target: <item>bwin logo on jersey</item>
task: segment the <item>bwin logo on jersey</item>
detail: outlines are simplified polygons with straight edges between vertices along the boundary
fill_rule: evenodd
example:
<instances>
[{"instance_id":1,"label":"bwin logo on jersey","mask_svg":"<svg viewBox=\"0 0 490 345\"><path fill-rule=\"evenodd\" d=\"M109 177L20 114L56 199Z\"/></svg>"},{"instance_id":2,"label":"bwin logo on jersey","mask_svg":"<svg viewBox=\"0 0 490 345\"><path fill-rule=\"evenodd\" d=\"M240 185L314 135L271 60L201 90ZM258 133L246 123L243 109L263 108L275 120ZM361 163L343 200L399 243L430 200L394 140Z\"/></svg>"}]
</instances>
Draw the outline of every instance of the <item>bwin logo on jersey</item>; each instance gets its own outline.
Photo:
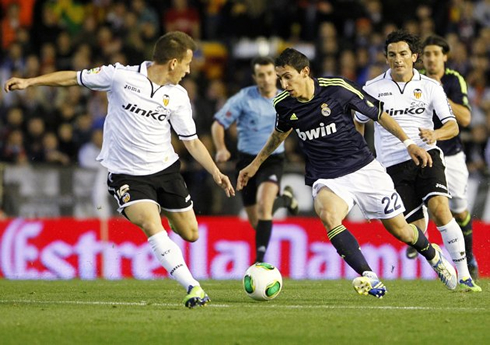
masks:
<instances>
[{"instance_id":1,"label":"bwin logo on jersey","mask_svg":"<svg viewBox=\"0 0 490 345\"><path fill-rule=\"evenodd\" d=\"M324 137L331 134L336 132L337 131L335 123L332 123L326 126L325 125L324 123L320 123L320 127L303 132L298 129L296 129L297 134L300 139L304 141L309 140L317 139L321 137Z\"/></svg>"},{"instance_id":2,"label":"bwin logo on jersey","mask_svg":"<svg viewBox=\"0 0 490 345\"><path fill-rule=\"evenodd\" d=\"M164 121L169 114L169 110L166 109L161 106L160 106L155 110L154 111L141 109L136 104L132 104L130 103L126 105L122 105L123 109L127 110L135 114L141 115L145 117L150 117L154 119L160 121Z\"/></svg>"}]
</instances>

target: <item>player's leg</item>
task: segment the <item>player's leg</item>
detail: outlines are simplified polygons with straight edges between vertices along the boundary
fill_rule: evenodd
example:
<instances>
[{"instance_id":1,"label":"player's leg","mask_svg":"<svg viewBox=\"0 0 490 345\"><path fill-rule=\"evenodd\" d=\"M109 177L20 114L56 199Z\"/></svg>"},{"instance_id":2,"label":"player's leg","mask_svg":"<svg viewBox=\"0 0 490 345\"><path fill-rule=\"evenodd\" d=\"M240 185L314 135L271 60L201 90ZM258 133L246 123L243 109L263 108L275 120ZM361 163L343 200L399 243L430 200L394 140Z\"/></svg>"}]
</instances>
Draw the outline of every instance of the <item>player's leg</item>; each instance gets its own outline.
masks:
<instances>
[{"instance_id":1,"label":"player's leg","mask_svg":"<svg viewBox=\"0 0 490 345\"><path fill-rule=\"evenodd\" d=\"M428 211L426 206L424 205L422 208L423 218L416 221L413 221L410 223L416 226L420 229L422 229L423 234L424 232L425 237L429 238L428 233L428 224L430 219L429 216ZM413 247L412 246L408 246L406 250L406 257L410 259L414 259L416 258L418 254L417 250Z\"/></svg>"},{"instance_id":2,"label":"player's leg","mask_svg":"<svg viewBox=\"0 0 490 345\"><path fill-rule=\"evenodd\" d=\"M341 198L328 187L328 182L322 185L322 181L329 181L327 180L319 180L313 185L314 203L314 207L317 214L327 230L327 235L332 244L336 249L338 254L343 258L348 265L361 275L353 280L352 284L357 293L363 295L371 295L378 298L382 298L386 293L387 289L370 267L361 251L360 246L357 240L352 234L342 223L348 213L352 207L353 203L353 199L348 197L348 193L342 194L342 187L336 186L337 192L343 196Z\"/></svg>"},{"instance_id":3,"label":"player's leg","mask_svg":"<svg viewBox=\"0 0 490 345\"><path fill-rule=\"evenodd\" d=\"M327 231L327 235L332 244L336 249L338 253L354 271L361 275L365 272L372 272L370 267L361 251L360 246L357 240L352 234L342 223L352 206L351 206L343 199L348 197L341 198L329 188L319 180L315 184L313 188L314 204L315 211L325 227ZM353 201L350 202L353 206Z\"/></svg>"},{"instance_id":4,"label":"player's leg","mask_svg":"<svg viewBox=\"0 0 490 345\"><path fill-rule=\"evenodd\" d=\"M405 200L407 200L408 208L403 204L401 196L396 192L393 180L385 171L377 161L373 161L372 163L362 169L358 172L355 180L349 181L351 186L350 190L355 193L356 201L366 217L370 219L375 218L380 219L387 230L398 239L416 248L431 264L447 287L453 289L457 284L455 271L450 264L445 262L443 256L438 254L432 246L419 228L408 224L404 217L404 212L408 212L415 220L422 219L421 225L423 225L423 216L421 211L421 207L413 192L413 188L404 188L410 186L410 173L404 176L396 175L400 181L405 181L400 189L404 191ZM411 172L406 166L402 165L402 170L406 172ZM448 267L444 267L446 263Z\"/></svg>"},{"instance_id":5,"label":"player's leg","mask_svg":"<svg viewBox=\"0 0 490 345\"><path fill-rule=\"evenodd\" d=\"M272 213L274 214L278 209L283 207L287 208L290 214L295 215L299 214L299 204L296 198L293 190L291 186L288 185L284 187L283 192L275 198Z\"/></svg>"},{"instance_id":6,"label":"player's leg","mask_svg":"<svg viewBox=\"0 0 490 345\"><path fill-rule=\"evenodd\" d=\"M259 184L257 191L257 215L258 219L256 229L256 258L255 262L263 262L264 258L270 239L272 232L272 209L274 201L279 190L277 183L267 181Z\"/></svg>"},{"instance_id":7,"label":"player's leg","mask_svg":"<svg viewBox=\"0 0 490 345\"><path fill-rule=\"evenodd\" d=\"M268 158L261 167L264 171L264 176L268 181L277 183L280 188L280 183L284 170L284 156L283 154L269 156ZM273 204L272 213L273 214L280 208L287 208L289 213L296 216L299 212L299 206L298 202L295 197L293 190L291 186L285 186L282 194L277 193Z\"/></svg>"},{"instance_id":8,"label":"player's leg","mask_svg":"<svg viewBox=\"0 0 490 345\"><path fill-rule=\"evenodd\" d=\"M210 300L201 288L199 282L195 280L187 266L181 251L177 244L171 240L161 222L158 205L151 202L139 202L125 208L125 216L134 224L141 228L148 238L148 241L155 256L172 278L185 288L188 294L184 300L186 306L191 308L197 306L205 305ZM178 224L182 220L170 219L174 224ZM191 210L184 213L194 213ZM193 218L189 216L185 218Z\"/></svg>"},{"instance_id":9,"label":"player's leg","mask_svg":"<svg viewBox=\"0 0 490 345\"><path fill-rule=\"evenodd\" d=\"M437 227L440 232L446 249L449 253L458 271L458 279L461 287L476 292L481 291L481 288L474 283L469 272L466 259L464 239L461 231L456 221L453 217L449 209L449 204L447 196L434 196L429 199L428 204L429 211Z\"/></svg>"},{"instance_id":10,"label":"player's leg","mask_svg":"<svg viewBox=\"0 0 490 345\"><path fill-rule=\"evenodd\" d=\"M469 173L466 167L466 158L464 152L462 151L457 154L445 157L446 167L445 171L448 185L448 189L451 195L449 202L450 209L463 234L465 245L467 261L468 266L471 276L476 280L478 276L478 267L473 252L473 239L472 218L468 209L467 192L467 185Z\"/></svg>"},{"instance_id":11,"label":"player's leg","mask_svg":"<svg viewBox=\"0 0 490 345\"><path fill-rule=\"evenodd\" d=\"M185 262L180 248L168 236L168 232L163 228L160 212L162 206L175 211L181 210L185 215L175 219L174 222L183 229L181 218L187 219L190 230L184 235L193 240L197 240L197 223L192 207L192 203L182 177L178 172L179 166L176 164L166 170L165 174L159 173L146 176L133 176L118 174L109 174L108 179L109 193L114 196L119 205L118 211L122 213L126 218L141 229L145 234L156 258L173 278L185 288L188 293L201 296L193 298L189 304L185 301L186 306L191 307L198 305L204 305L209 299L190 272ZM164 192L170 188L172 194Z\"/></svg>"},{"instance_id":12,"label":"player's leg","mask_svg":"<svg viewBox=\"0 0 490 345\"><path fill-rule=\"evenodd\" d=\"M458 279L461 286L472 291L482 291L479 287L474 284L470 275L467 265L464 238L460 229L449 208L449 191L447 185L446 172L446 168L441 157L442 153L436 149L427 151L432 157L433 163L432 167L428 167L421 170L416 185L417 191L427 205L431 217L441 234L445 247L449 253L458 272Z\"/></svg>"},{"instance_id":13,"label":"player's leg","mask_svg":"<svg viewBox=\"0 0 490 345\"><path fill-rule=\"evenodd\" d=\"M424 256L429 263L437 273L439 278L445 285L449 289L455 289L457 285L457 276L456 272L450 263L444 256L438 246L434 244L431 244L420 228L413 224L408 224L402 214L401 214L389 219L383 219L382 222L386 229L398 239L407 244L417 252Z\"/></svg>"},{"instance_id":14,"label":"player's leg","mask_svg":"<svg viewBox=\"0 0 490 345\"><path fill-rule=\"evenodd\" d=\"M462 232L465 243L466 254L467 258L467 263L470 274L473 279L478 279L479 276L478 271L478 264L473 252L473 235L472 218L470 213L466 208L464 211L459 213L453 212L454 217L460 228Z\"/></svg>"}]
</instances>

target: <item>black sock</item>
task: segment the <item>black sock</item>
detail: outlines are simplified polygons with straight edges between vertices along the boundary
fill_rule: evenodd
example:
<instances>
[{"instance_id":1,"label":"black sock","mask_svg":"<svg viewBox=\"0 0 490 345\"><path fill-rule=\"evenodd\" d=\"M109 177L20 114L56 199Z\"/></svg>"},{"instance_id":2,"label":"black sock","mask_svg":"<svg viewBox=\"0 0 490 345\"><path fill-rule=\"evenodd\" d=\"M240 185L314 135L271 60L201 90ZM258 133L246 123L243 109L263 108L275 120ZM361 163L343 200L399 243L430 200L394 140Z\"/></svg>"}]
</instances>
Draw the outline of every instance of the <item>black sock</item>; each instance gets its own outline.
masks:
<instances>
[{"instance_id":1,"label":"black sock","mask_svg":"<svg viewBox=\"0 0 490 345\"><path fill-rule=\"evenodd\" d=\"M273 206L272 213L273 214L280 208L285 208L289 207L291 203L291 199L282 195L279 195L275 198Z\"/></svg>"},{"instance_id":2,"label":"black sock","mask_svg":"<svg viewBox=\"0 0 490 345\"><path fill-rule=\"evenodd\" d=\"M256 262L263 262L266 251L268 246L272 231L272 220L259 220L257 225L255 238L256 240Z\"/></svg>"},{"instance_id":3,"label":"black sock","mask_svg":"<svg viewBox=\"0 0 490 345\"><path fill-rule=\"evenodd\" d=\"M417 238L415 242L409 245L415 249L423 256L428 260L430 261L431 260L435 257L436 253L434 248L430 245L430 243L424 233L416 226L412 224L409 225L413 228Z\"/></svg>"},{"instance_id":4,"label":"black sock","mask_svg":"<svg viewBox=\"0 0 490 345\"><path fill-rule=\"evenodd\" d=\"M462 231L465 242L465 246L467 261L469 264L473 259L473 239L472 220L471 216L468 212L468 215L465 220L461 222L457 220L457 222L460 227Z\"/></svg>"},{"instance_id":5,"label":"black sock","mask_svg":"<svg viewBox=\"0 0 490 345\"><path fill-rule=\"evenodd\" d=\"M344 259L346 263L360 275L365 271L372 271L360 249L359 243L353 235L342 225L340 225L327 232L327 234L332 244L336 249L338 254Z\"/></svg>"}]
</instances>

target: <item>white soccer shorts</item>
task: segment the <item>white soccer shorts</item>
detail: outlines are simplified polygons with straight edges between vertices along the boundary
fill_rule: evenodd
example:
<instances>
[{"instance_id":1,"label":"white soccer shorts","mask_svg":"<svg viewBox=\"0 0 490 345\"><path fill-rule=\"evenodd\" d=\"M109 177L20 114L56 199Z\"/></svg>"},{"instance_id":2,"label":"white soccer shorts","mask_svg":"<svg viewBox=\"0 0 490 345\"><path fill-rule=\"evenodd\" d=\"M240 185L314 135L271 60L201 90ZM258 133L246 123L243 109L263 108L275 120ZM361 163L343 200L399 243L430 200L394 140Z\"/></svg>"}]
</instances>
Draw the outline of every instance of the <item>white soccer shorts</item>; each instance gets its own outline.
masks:
<instances>
[{"instance_id":1,"label":"white soccer shorts","mask_svg":"<svg viewBox=\"0 0 490 345\"><path fill-rule=\"evenodd\" d=\"M357 204L367 219L390 219L404 212L405 208L400 196L396 191L392 180L378 161L374 160L366 166L355 172L341 177L330 179L320 179L315 182L312 187L312 195L314 199L322 187L327 187L346 202L350 211L355 204Z\"/></svg>"},{"instance_id":2,"label":"white soccer shorts","mask_svg":"<svg viewBox=\"0 0 490 345\"><path fill-rule=\"evenodd\" d=\"M455 155L449 156L444 156L446 168L445 172L447 180L448 188L450 194L452 198L449 201L451 212L460 213L466 210L468 206L467 195L467 186L469 173L466 164L466 157L463 150Z\"/></svg>"}]
</instances>

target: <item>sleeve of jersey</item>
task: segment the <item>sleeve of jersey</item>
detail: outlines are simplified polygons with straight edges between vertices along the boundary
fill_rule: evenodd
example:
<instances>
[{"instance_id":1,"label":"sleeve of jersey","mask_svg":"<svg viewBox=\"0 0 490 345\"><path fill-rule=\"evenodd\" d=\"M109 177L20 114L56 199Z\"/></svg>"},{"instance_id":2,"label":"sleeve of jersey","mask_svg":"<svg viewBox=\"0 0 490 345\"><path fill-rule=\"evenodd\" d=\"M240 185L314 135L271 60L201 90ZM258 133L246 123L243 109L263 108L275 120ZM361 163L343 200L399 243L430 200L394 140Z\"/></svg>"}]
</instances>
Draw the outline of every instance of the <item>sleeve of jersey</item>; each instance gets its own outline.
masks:
<instances>
[{"instance_id":1,"label":"sleeve of jersey","mask_svg":"<svg viewBox=\"0 0 490 345\"><path fill-rule=\"evenodd\" d=\"M116 70L115 65L106 65L90 69L85 69L81 71L77 72L77 78L78 84L86 87L92 90L99 91L108 91L111 87L114 74Z\"/></svg>"},{"instance_id":2,"label":"sleeve of jersey","mask_svg":"<svg viewBox=\"0 0 490 345\"><path fill-rule=\"evenodd\" d=\"M377 121L381 115L383 111L383 103L368 94L365 89L363 90L349 84L351 86L345 91L350 93L350 104L352 108L356 111L355 118L358 122L363 123L368 122L369 119Z\"/></svg>"},{"instance_id":3,"label":"sleeve of jersey","mask_svg":"<svg viewBox=\"0 0 490 345\"><path fill-rule=\"evenodd\" d=\"M240 114L240 110L241 106L240 107L242 96L241 98L241 93L239 93L230 98L219 111L215 114L214 119L219 123L226 129L228 129L232 123L236 121Z\"/></svg>"},{"instance_id":4,"label":"sleeve of jersey","mask_svg":"<svg viewBox=\"0 0 490 345\"><path fill-rule=\"evenodd\" d=\"M458 73L455 73L455 81L456 87L453 87L454 91L447 95L449 99L451 99L454 103L462 105L471 110L471 107L468 98L467 93L468 91L466 82L462 76Z\"/></svg>"},{"instance_id":5,"label":"sleeve of jersey","mask_svg":"<svg viewBox=\"0 0 490 345\"><path fill-rule=\"evenodd\" d=\"M183 104L179 106L176 112L172 114L171 119L171 123L172 127L178 136L180 140L193 140L198 138L195 123L192 116L192 108L189 100L186 100Z\"/></svg>"},{"instance_id":6,"label":"sleeve of jersey","mask_svg":"<svg viewBox=\"0 0 490 345\"><path fill-rule=\"evenodd\" d=\"M432 97L433 101L433 108L436 114L440 120L442 124L446 123L448 121L457 121L448 102L446 94L443 89L442 85L436 85L433 89L433 93Z\"/></svg>"},{"instance_id":7,"label":"sleeve of jersey","mask_svg":"<svg viewBox=\"0 0 490 345\"><path fill-rule=\"evenodd\" d=\"M279 103L278 102L275 106L276 112L276 122L275 129L279 132L284 133L289 131L292 127L290 124L283 120L286 118L284 114L287 114L287 109L284 107Z\"/></svg>"}]
</instances>

